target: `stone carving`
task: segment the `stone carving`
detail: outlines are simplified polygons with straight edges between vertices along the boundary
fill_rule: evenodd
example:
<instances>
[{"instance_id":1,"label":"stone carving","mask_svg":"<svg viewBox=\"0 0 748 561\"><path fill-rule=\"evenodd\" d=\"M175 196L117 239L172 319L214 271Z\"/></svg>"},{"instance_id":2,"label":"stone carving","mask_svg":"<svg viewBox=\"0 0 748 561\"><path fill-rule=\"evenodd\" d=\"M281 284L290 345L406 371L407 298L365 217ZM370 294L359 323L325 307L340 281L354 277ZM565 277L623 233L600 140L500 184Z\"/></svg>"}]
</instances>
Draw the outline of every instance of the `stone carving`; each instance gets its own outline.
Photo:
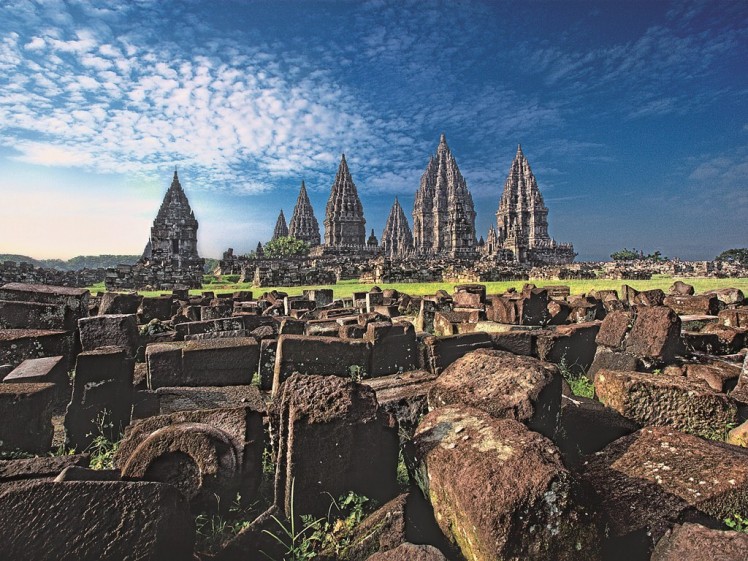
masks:
<instances>
[{"instance_id":1,"label":"stone carving","mask_svg":"<svg viewBox=\"0 0 748 561\"><path fill-rule=\"evenodd\" d=\"M548 212L537 184L536 179L520 145L510 168L496 215L498 228L489 230L485 251L492 254L502 250L512 251L514 261L519 263L532 262L555 264L571 263L575 255L572 244L559 244L549 236L547 218Z\"/></svg>"},{"instance_id":2,"label":"stone carving","mask_svg":"<svg viewBox=\"0 0 748 561\"><path fill-rule=\"evenodd\" d=\"M405 214L396 196L396 198L383 230L381 244L382 250L386 258L399 258L413 251L413 237Z\"/></svg>"},{"instance_id":3,"label":"stone carving","mask_svg":"<svg viewBox=\"0 0 748 561\"><path fill-rule=\"evenodd\" d=\"M276 223L272 239L275 240L281 237L286 237L289 235L289 231L288 227L286 223L285 217L282 208L281 210Z\"/></svg>"},{"instance_id":4,"label":"stone carving","mask_svg":"<svg viewBox=\"0 0 748 561\"><path fill-rule=\"evenodd\" d=\"M423 254L472 255L476 247L475 224L475 212L472 198L466 183L446 142L446 136L442 133L436 155L431 158L426 170L421 178L421 183L416 195L413 213L413 238L416 251Z\"/></svg>"},{"instance_id":5,"label":"stone carving","mask_svg":"<svg viewBox=\"0 0 748 561\"><path fill-rule=\"evenodd\" d=\"M316 246L320 244L320 238L319 225L314 213L312 206L307 193L304 181L302 181L299 194L288 229L288 235L305 242L311 247Z\"/></svg>"},{"instance_id":6,"label":"stone carving","mask_svg":"<svg viewBox=\"0 0 748 561\"><path fill-rule=\"evenodd\" d=\"M326 208L326 216L324 221L325 231L325 244L332 247L347 246L364 246L366 241L365 228L365 220L361 203L344 155L343 154Z\"/></svg>"}]
</instances>

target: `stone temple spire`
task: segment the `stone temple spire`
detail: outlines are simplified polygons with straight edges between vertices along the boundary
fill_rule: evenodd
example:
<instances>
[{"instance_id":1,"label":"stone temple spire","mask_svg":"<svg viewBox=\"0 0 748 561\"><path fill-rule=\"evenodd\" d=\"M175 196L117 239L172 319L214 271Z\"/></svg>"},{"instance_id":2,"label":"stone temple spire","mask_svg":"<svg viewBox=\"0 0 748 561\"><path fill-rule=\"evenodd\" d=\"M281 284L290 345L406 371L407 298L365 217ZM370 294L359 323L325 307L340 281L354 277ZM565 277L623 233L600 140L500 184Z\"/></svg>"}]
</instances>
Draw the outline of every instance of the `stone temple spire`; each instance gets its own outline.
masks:
<instances>
[{"instance_id":1,"label":"stone temple spire","mask_svg":"<svg viewBox=\"0 0 748 561\"><path fill-rule=\"evenodd\" d=\"M287 226L284 214L282 208L276 222L272 239L274 240L283 237L287 237L289 234L289 230Z\"/></svg>"},{"instance_id":2,"label":"stone temple spire","mask_svg":"<svg viewBox=\"0 0 748 561\"><path fill-rule=\"evenodd\" d=\"M475 229L475 212L472 197L465 181L447 144L445 135L442 133L436 155L431 157L416 194L413 215L414 224L413 229L414 246L417 252L424 254L448 254L454 256L469 254L475 251L476 242Z\"/></svg>"},{"instance_id":3,"label":"stone temple spire","mask_svg":"<svg viewBox=\"0 0 748 561\"><path fill-rule=\"evenodd\" d=\"M394 258L403 256L413 250L413 237L405 214L396 196L396 198L386 222L384 230L382 234L381 246L385 257Z\"/></svg>"},{"instance_id":4,"label":"stone temple spire","mask_svg":"<svg viewBox=\"0 0 748 561\"><path fill-rule=\"evenodd\" d=\"M343 153L335 180L333 184L326 208L326 216L324 221L325 231L325 244L332 247L351 246L365 246L366 239L365 230L365 221L362 207L355 184L354 184L344 155Z\"/></svg>"},{"instance_id":5,"label":"stone temple spire","mask_svg":"<svg viewBox=\"0 0 748 561\"><path fill-rule=\"evenodd\" d=\"M179 268L202 267L203 261L198 255L197 246L197 234L198 224L178 177L178 173L175 169L171 184L165 195L151 229L150 239L142 259L153 262L169 263Z\"/></svg>"},{"instance_id":6,"label":"stone temple spire","mask_svg":"<svg viewBox=\"0 0 748 561\"><path fill-rule=\"evenodd\" d=\"M289 235L305 242L311 247L316 246L320 244L320 238L319 225L314 213L311 203L308 196L304 181L302 181L301 187L295 207L289 225Z\"/></svg>"}]
</instances>

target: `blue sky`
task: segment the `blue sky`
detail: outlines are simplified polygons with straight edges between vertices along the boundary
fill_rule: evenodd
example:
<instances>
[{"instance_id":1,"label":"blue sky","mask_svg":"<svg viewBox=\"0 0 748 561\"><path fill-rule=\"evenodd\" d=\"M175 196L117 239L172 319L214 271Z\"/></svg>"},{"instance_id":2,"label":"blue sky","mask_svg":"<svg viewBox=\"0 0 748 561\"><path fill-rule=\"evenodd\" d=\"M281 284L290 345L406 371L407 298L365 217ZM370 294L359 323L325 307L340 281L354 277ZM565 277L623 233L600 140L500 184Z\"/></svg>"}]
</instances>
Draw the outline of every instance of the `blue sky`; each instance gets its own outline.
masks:
<instances>
[{"instance_id":1,"label":"blue sky","mask_svg":"<svg viewBox=\"0 0 748 561\"><path fill-rule=\"evenodd\" d=\"M141 251L175 165L200 224L199 243L202 255L216 258L229 246L242 253L269 239L281 207L289 219L303 178L320 224L341 153L345 153L363 204L368 227L379 237L396 194L409 215L420 179L443 131L476 202L478 235L484 235L495 219L498 201L517 143L521 143L549 207L550 232L557 240L573 242L581 260L602 259L626 245L689 259L709 259L726 248L748 246L748 4L742 1L683 2L637 1L604 2L256 1L1 1L0 14L0 252L25 253L37 258Z\"/></svg>"}]
</instances>

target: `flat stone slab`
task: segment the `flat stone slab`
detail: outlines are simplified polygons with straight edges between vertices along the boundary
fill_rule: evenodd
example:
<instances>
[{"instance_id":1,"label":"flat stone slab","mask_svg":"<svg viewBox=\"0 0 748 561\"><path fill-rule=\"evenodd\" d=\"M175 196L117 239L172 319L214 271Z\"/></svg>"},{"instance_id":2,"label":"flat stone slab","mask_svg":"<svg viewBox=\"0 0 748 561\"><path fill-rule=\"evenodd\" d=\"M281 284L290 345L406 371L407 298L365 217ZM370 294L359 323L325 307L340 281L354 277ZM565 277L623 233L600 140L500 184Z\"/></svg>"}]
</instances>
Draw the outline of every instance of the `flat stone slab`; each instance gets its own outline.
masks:
<instances>
[{"instance_id":1,"label":"flat stone slab","mask_svg":"<svg viewBox=\"0 0 748 561\"><path fill-rule=\"evenodd\" d=\"M597 371L595 378L595 392L601 402L617 411L622 415L646 426L668 426L707 438L723 439L727 425L737 422L737 408L730 398L724 394L716 393L704 380L692 380L681 376L609 370Z\"/></svg>"},{"instance_id":2,"label":"flat stone slab","mask_svg":"<svg viewBox=\"0 0 748 561\"><path fill-rule=\"evenodd\" d=\"M599 452L588 457L584 464L582 474L598 495L602 511L606 518L612 537L619 538L635 535L648 542L650 548L671 526L689 513L703 513L721 521L737 512L748 512L748 450L705 440L667 427L649 427L617 440Z\"/></svg>"},{"instance_id":3,"label":"flat stone slab","mask_svg":"<svg viewBox=\"0 0 748 561\"><path fill-rule=\"evenodd\" d=\"M242 406L250 406L254 411L262 412L266 410L266 403L259 389L253 385L242 385L240 386L207 386L185 387L161 387L156 390L161 414L168 414L180 411L220 408Z\"/></svg>"},{"instance_id":4,"label":"flat stone slab","mask_svg":"<svg viewBox=\"0 0 748 561\"><path fill-rule=\"evenodd\" d=\"M676 526L665 534L657 544L652 554L651 561L748 561L748 533L733 531L722 531L711 529L699 524L686 523Z\"/></svg>"}]
</instances>

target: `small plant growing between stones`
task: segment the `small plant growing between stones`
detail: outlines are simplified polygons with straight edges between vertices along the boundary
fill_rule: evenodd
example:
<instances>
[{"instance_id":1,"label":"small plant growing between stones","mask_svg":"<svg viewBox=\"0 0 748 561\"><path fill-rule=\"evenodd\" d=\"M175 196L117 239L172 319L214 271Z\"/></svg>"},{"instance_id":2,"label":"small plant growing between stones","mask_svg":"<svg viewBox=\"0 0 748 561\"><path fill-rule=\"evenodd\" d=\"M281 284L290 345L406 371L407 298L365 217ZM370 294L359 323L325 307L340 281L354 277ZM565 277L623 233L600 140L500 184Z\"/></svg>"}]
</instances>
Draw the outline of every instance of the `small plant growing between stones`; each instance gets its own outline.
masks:
<instances>
[{"instance_id":1,"label":"small plant growing between stones","mask_svg":"<svg viewBox=\"0 0 748 561\"><path fill-rule=\"evenodd\" d=\"M351 379L355 382L359 383L366 378L366 372L364 367L360 365L350 365L349 368L349 374Z\"/></svg>"},{"instance_id":2,"label":"small plant growing between stones","mask_svg":"<svg viewBox=\"0 0 748 561\"><path fill-rule=\"evenodd\" d=\"M88 436L94 436L91 443L85 451L91 454L89 468L97 470L114 469L113 461L114 456L120 445L119 440L113 441L106 436L115 427L110 419L110 412L105 409L96 417L96 434L90 432Z\"/></svg>"},{"instance_id":3,"label":"small plant growing between stones","mask_svg":"<svg viewBox=\"0 0 748 561\"><path fill-rule=\"evenodd\" d=\"M567 365L566 358L564 355L559 364L559 370L564 379L567 381L574 395L591 399L594 399L594 383L583 373L576 373L571 370L571 366Z\"/></svg>"},{"instance_id":4,"label":"small plant growing between stones","mask_svg":"<svg viewBox=\"0 0 748 561\"><path fill-rule=\"evenodd\" d=\"M732 530L737 532L748 533L748 516L744 517L740 514L736 513L731 516L725 519L724 520L725 525Z\"/></svg>"},{"instance_id":5,"label":"small plant growing between stones","mask_svg":"<svg viewBox=\"0 0 748 561\"><path fill-rule=\"evenodd\" d=\"M246 506L242 506L241 494L237 494L235 499L229 508L228 514L224 517L220 514L200 513L195 518L196 540L196 549L201 552L211 554L217 552L221 546L251 524L257 513L256 503Z\"/></svg>"}]
</instances>

